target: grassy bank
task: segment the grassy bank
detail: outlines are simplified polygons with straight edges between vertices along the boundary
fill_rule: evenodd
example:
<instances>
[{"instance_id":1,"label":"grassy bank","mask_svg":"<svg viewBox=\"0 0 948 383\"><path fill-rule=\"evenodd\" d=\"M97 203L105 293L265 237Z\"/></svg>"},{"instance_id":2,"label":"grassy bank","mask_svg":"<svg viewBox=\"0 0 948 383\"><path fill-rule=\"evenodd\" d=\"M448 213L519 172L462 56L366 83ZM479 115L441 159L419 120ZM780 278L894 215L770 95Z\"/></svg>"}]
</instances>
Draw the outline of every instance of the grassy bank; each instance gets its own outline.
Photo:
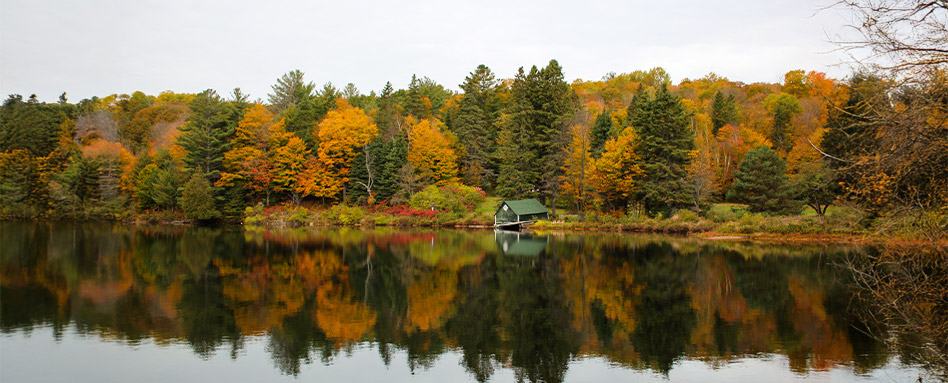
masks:
<instances>
[{"instance_id":1,"label":"grassy bank","mask_svg":"<svg viewBox=\"0 0 948 383\"><path fill-rule=\"evenodd\" d=\"M748 211L743 204L715 204L701 214L685 209L669 217L660 216L601 214L561 214L555 219L538 221L530 228L536 230L575 231L608 231L689 234L712 239L733 238L746 238L776 241L829 242L855 242L866 238L932 241L947 240L945 216L915 213L868 218L865 212L853 206L835 206L821 219L811 208L794 215L767 215ZM408 205L393 206L379 205L368 207L337 205L330 207L285 205L266 207L259 205L247 209L243 223L249 225L288 227L337 225L341 226L450 227L491 228L493 223L493 215L501 200L496 197L486 197L475 206L443 210L414 208Z\"/></svg>"}]
</instances>

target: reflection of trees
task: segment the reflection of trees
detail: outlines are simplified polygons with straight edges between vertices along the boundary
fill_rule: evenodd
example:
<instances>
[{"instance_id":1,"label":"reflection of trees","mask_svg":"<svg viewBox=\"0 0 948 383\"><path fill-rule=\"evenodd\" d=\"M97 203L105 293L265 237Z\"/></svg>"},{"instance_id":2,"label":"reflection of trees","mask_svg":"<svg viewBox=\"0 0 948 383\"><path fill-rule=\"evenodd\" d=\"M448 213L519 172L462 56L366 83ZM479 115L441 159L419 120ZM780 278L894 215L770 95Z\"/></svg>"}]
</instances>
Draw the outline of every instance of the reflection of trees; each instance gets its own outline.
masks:
<instances>
[{"instance_id":1,"label":"reflection of trees","mask_svg":"<svg viewBox=\"0 0 948 383\"><path fill-rule=\"evenodd\" d=\"M209 358L226 340L232 344L232 351L231 355L236 356L241 334L236 324L232 307L226 302L221 283L221 277L216 270L207 270L200 278L188 278L183 284L183 294L178 306L186 339L198 355L204 358Z\"/></svg>"},{"instance_id":2,"label":"reflection of trees","mask_svg":"<svg viewBox=\"0 0 948 383\"><path fill-rule=\"evenodd\" d=\"M852 254L842 262L843 269L850 275L855 286L858 305L854 306L857 315L867 325L863 329L875 338L886 341L898 350L903 361L923 364L933 374L942 379L948 379L948 249L940 247L906 247L889 245L870 250L863 254Z\"/></svg>"},{"instance_id":3,"label":"reflection of trees","mask_svg":"<svg viewBox=\"0 0 948 383\"><path fill-rule=\"evenodd\" d=\"M636 350L647 363L657 370L667 374L676 360L684 355L689 345L691 332L696 323L696 317L685 287L685 261L690 259L660 246L649 246L637 255L640 264L639 271L645 287L639 296L636 312L648 314L641 315L630 339Z\"/></svg>"},{"instance_id":4,"label":"reflection of trees","mask_svg":"<svg viewBox=\"0 0 948 383\"><path fill-rule=\"evenodd\" d=\"M478 265L463 269L460 273L459 293L463 296L457 308L457 314L447 321L445 328L448 335L455 340L462 353L462 361L466 370L480 382L485 382L493 375L496 363L501 363L504 357L498 317L500 310L499 283L496 271L496 257L490 257Z\"/></svg>"},{"instance_id":5,"label":"reflection of trees","mask_svg":"<svg viewBox=\"0 0 948 383\"><path fill-rule=\"evenodd\" d=\"M509 257L498 252L491 233L412 231L333 231L247 232L231 229L97 225L1 223L0 240L22 235L36 246L20 244L0 248L0 329L6 332L52 323L59 329L72 322L79 332L134 342L150 338L159 343L186 341L202 359L224 347L235 357L247 337L266 337L267 350L280 372L296 376L305 363L330 363L340 352L370 340L386 364L395 352L405 352L412 370L429 368L444 352L461 352L462 364L478 382L490 380L497 368L512 368L522 381L562 381L572 356L600 356L627 367L667 372L682 358L698 358L713 363L760 354L788 354L793 370L804 372L850 362L862 373L888 364L887 346L852 327L889 331L907 324L857 316L850 303L857 286L841 285L819 257L790 249L623 235L553 235L544 255ZM867 269L887 277L873 287L914 288L894 265ZM907 345L934 343L916 332L896 338L907 360L921 360L925 354ZM945 312L938 295L926 295L911 308L932 318ZM921 269L930 275L945 275L944 269L929 262ZM878 254L863 266L880 263Z\"/></svg>"},{"instance_id":6,"label":"reflection of trees","mask_svg":"<svg viewBox=\"0 0 948 383\"><path fill-rule=\"evenodd\" d=\"M504 332L509 339L507 346L510 351L510 363L515 369L519 380L554 382L563 381L570 357L578 351L578 340L569 322L569 312L565 306L565 298L558 284L554 260L546 257L538 259L508 258L498 266L501 309L500 320Z\"/></svg>"}]
</instances>

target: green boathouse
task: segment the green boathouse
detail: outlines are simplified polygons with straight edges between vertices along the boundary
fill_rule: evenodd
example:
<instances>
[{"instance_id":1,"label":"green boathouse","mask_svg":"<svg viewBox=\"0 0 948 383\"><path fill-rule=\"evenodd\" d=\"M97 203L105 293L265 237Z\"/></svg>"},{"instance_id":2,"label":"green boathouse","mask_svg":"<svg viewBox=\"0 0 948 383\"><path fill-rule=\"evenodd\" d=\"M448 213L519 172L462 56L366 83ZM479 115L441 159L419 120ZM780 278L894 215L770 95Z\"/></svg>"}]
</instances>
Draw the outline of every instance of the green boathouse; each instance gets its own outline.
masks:
<instances>
[{"instance_id":1,"label":"green boathouse","mask_svg":"<svg viewBox=\"0 0 948 383\"><path fill-rule=\"evenodd\" d=\"M513 228L518 229L522 226L532 223L540 219L549 219L549 212L537 199L527 199L525 200L520 200L504 201L500 206L494 216L495 221L494 226L501 228Z\"/></svg>"}]
</instances>

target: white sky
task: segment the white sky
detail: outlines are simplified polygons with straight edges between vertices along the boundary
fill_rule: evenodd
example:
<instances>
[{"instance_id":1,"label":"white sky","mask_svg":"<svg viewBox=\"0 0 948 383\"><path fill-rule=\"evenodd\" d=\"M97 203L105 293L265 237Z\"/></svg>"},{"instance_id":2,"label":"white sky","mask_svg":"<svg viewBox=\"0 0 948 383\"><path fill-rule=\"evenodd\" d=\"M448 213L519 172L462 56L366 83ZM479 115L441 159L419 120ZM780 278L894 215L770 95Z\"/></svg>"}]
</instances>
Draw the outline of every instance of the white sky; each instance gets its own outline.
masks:
<instances>
[{"instance_id":1,"label":"white sky","mask_svg":"<svg viewBox=\"0 0 948 383\"><path fill-rule=\"evenodd\" d=\"M662 65L676 83L684 78L699 78L712 71L733 80L747 82L780 82L784 73L792 69L820 70L840 79L849 73L843 56L826 40L839 32L848 19L838 10L817 11L833 0L676 1L494 1L417 1L404 4L394 1L258 1L0 0L0 96L36 93L43 101L54 101L65 90L72 102L93 96L142 91L152 95L164 90L193 93L210 87L225 95L238 85L254 99L264 98L278 76L297 67L320 86L329 80L339 89L351 81L364 93L379 89L389 80L397 88L406 87L413 73L431 78L453 90L480 63L486 64L501 78L512 77L519 66L544 65L553 57L562 64L567 79L598 79L611 70L620 73Z\"/></svg>"}]
</instances>

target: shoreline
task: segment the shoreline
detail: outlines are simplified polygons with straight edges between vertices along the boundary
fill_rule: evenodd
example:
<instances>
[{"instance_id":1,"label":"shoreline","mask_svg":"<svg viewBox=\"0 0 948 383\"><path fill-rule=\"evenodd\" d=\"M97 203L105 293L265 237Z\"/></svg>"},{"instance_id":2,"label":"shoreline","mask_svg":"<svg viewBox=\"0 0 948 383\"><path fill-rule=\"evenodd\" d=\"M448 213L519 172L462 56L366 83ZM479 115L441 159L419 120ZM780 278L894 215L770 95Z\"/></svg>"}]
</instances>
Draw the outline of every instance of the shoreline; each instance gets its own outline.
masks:
<instances>
[{"instance_id":1,"label":"shoreline","mask_svg":"<svg viewBox=\"0 0 948 383\"><path fill-rule=\"evenodd\" d=\"M740 233L722 232L714 230L684 230L662 227L651 227L644 225L619 225L611 226L597 225L584 226L570 225L554 225L550 226L532 225L524 229L525 231L593 233L646 234L660 234L686 237L711 241L730 242L748 242L766 244L805 245L834 245L838 244L861 245L875 245L880 244L917 246L922 245L931 245L948 248L948 239L934 240L865 233L788 233L766 232ZM288 225L284 223L249 224L245 223L215 224L211 226L239 226L247 228L257 228L278 230L287 229L301 229L309 227L338 228L355 228L372 229L377 227L409 229L427 228L432 229L483 230L495 230L493 224L475 223L477 224L450 223L380 224L368 223L344 224L328 222L311 222L303 225ZM201 224L185 221L161 222L133 221L123 221L124 224L145 224L198 226Z\"/></svg>"},{"instance_id":2,"label":"shoreline","mask_svg":"<svg viewBox=\"0 0 948 383\"><path fill-rule=\"evenodd\" d=\"M523 229L527 231L554 232L644 234L660 234L723 242L748 242L766 244L805 245L874 245L883 244L892 245L948 247L948 239L932 239L876 234L867 232L819 233L757 231L753 232L734 232L714 230L731 223L693 222L673 222L657 221L648 223L626 224L610 224L579 222L542 221ZM83 220L66 220L80 222L112 222L127 225L213 226L235 226L268 230L303 229L310 227L364 228L368 229L380 227L409 229L414 228L473 230L490 230L495 228L490 222L455 223L439 223L428 219L396 220L386 223L376 223L370 219L349 223L330 222L323 220L300 223L283 220L266 220L254 223L203 223L184 220L113 220L103 219ZM14 221L53 222L62 220L9 220Z\"/></svg>"}]
</instances>

